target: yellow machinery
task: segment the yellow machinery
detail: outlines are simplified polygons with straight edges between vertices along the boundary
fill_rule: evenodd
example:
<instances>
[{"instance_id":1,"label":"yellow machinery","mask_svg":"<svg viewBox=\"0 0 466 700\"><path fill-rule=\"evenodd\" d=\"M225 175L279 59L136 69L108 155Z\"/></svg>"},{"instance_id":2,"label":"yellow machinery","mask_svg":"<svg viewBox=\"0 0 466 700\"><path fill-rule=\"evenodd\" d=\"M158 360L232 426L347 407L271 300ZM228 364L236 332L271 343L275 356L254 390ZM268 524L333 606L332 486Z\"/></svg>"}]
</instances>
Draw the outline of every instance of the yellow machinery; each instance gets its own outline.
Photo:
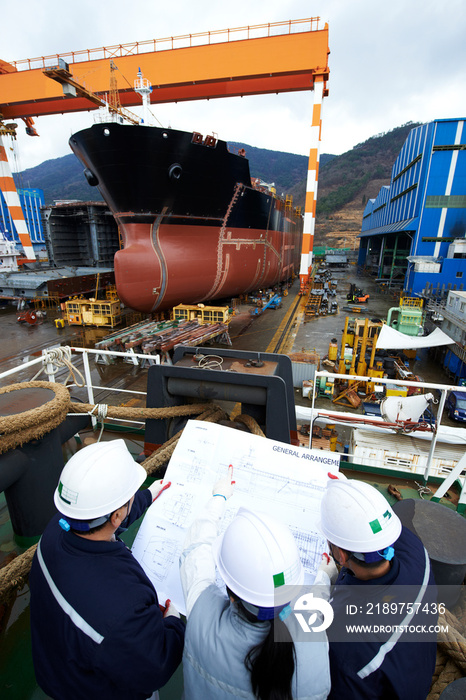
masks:
<instances>
[{"instance_id":1,"label":"yellow machinery","mask_svg":"<svg viewBox=\"0 0 466 700\"><path fill-rule=\"evenodd\" d=\"M65 303L65 317L67 322L71 325L81 325L104 326L115 327L121 322L121 310L119 300L103 300L87 299L83 297L79 297L70 300Z\"/></svg>"},{"instance_id":2,"label":"yellow machinery","mask_svg":"<svg viewBox=\"0 0 466 700\"><path fill-rule=\"evenodd\" d=\"M382 363L375 361L376 342L383 323L350 317L346 317L341 344L340 357L338 365L338 373L373 377L374 379L382 377L384 373ZM346 381L339 380L339 388L335 387L337 395L333 400L334 404L344 402L343 405L349 404L353 406L357 403L357 397L353 390L362 389L366 394L371 394L374 389L374 382L364 384L355 380ZM367 350L371 350L370 359L366 360Z\"/></svg>"},{"instance_id":3,"label":"yellow machinery","mask_svg":"<svg viewBox=\"0 0 466 700\"><path fill-rule=\"evenodd\" d=\"M107 300L114 301L119 301L119 296L118 298L117 290L115 285L108 285L105 289L105 297Z\"/></svg>"},{"instance_id":4,"label":"yellow machinery","mask_svg":"<svg viewBox=\"0 0 466 700\"><path fill-rule=\"evenodd\" d=\"M173 320L186 321L191 321L197 319L201 325L207 325L219 323L228 324L231 318L230 308L227 306L209 306L202 304L194 305L180 304L173 308Z\"/></svg>"}]
</instances>

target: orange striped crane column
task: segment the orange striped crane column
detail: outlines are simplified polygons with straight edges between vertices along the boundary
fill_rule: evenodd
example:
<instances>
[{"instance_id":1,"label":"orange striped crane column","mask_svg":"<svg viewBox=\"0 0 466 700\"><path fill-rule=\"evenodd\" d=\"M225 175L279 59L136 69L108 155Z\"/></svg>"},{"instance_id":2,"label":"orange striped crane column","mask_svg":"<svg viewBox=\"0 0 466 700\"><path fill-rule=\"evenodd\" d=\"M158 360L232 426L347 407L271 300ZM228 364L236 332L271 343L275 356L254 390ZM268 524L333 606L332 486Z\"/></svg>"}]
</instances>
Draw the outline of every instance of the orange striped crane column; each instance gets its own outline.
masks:
<instances>
[{"instance_id":1,"label":"orange striped crane column","mask_svg":"<svg viewBox=\"0 0 466 700\"><path fill-rule=\"evenodd\" d=\"M36 257L27 227L26 223L8 160L6 150L4 146L2 137L0 134L0 189L3 195L11 217L17 232L26 257L28 261L34 261Z\"/></svg>"},{"instance_id":2,"label":"orange striped crane column","mask_svg":"<svg viewBox=\"0 0 466 700\"><path fill-rule=\"evenodd\" d=\"M317 192L321 137L321 114L324 84L323 77L316 76L313 89L314 99L311 133L311 144L309 156L304 218L300 273L300 293L304 294L307 288L312 264L312 255L315 224Z\"/></svg>"}]
</instances>

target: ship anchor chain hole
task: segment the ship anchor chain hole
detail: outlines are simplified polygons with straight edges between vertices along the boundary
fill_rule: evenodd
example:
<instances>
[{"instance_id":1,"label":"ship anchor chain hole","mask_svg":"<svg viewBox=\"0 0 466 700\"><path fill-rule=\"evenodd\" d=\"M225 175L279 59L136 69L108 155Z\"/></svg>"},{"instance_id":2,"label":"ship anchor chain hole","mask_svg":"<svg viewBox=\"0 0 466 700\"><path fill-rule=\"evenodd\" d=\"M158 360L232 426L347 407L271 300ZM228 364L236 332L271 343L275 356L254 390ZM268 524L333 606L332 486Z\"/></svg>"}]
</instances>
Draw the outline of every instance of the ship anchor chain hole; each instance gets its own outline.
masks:
<instances>
[{"instance_id":1,"label":"ship anchor chain hole","mask_svg":"<svg viewBox=\"0 0 466 700\"><path fill-rule=\"evenodd\" d=\"M87 181L90 186L96 186L100 183L97 177L90 169L86 168L84 171L84 175Z\"/></svg>"},{"instance_id":2,"label":"ship anchor chain hole","mask_svg":"<svg viewBox=\"0 0 466 700\"><path fill-rule=\"evenodd\" d=\"M168 170L168 174L170 179L176 181L180 179L182 174L182 167L179 163L175 163L170 166Z\"/></svg>"}]
</instances>

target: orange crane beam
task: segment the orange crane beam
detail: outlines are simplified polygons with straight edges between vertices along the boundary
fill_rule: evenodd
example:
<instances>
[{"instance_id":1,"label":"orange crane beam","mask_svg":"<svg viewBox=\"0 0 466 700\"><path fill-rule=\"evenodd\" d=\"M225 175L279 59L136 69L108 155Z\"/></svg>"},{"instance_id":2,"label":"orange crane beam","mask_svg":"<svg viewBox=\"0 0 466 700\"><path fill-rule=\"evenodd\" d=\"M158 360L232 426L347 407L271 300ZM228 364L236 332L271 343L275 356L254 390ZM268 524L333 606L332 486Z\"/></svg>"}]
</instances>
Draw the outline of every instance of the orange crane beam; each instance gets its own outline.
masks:
<instances>
[{"instance_id":1,"label":"orange crane beam","mask_svg":"<svg viewBox=\"0 0 466 700\"><path fill-rule=\"evenodd\" d=\"M74 80L95 95L104 96L108 91L108 59L117 61L120 74L132 78L142 65L144 75L152 84L151 104L160 103L307 90L313 90L315 78L324 82L324 96L329 72L328 63L328 24L319 30L318 18L283 23L189 36L190 45L177 48L179 38L171 38L171 46L153 41L148 48L145 44L136 44L62 55L10 64L0 60L0 118L12 119L90 110L98 106L83 96L64 95L60 85L46 76L47 61L57 64L60 58L67 62ZM118 90L122 106L140 105L140 97L133 90L132 84L123 87ZM246 39L235 33L247 31ZM266 35L250 38L262 30Z\"/></svg>"}]
</instances>

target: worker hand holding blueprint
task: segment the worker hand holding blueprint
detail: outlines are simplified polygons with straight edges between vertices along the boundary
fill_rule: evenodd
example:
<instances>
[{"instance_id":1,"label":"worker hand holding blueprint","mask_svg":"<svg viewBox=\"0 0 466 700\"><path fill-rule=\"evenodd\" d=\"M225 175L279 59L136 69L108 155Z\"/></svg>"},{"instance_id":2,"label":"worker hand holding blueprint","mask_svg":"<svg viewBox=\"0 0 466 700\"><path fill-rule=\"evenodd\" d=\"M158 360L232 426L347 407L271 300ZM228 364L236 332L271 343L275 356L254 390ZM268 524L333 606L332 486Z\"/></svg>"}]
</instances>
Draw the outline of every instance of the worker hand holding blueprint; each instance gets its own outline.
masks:
<instances>
[{"instance_id":1,"label":"worker hand holding blueprint","mask_svg":"<svg viewBox=\"0 0 466 700\"><path fill-rule=\"evenodd\" d=\"M182 613L185 609L179 573L179 560L187 530L211 497L213 484L227 473L229 465L233 465L233 477L236 483L233 495L227 502L225 514L219 529L224 531L240 507L267 513L286 523L295 537L304 567L311 583L320 562L325 542L318 530L321 500L328 480L328 472L338 473L340 456L336 453L293 446L215 424L192 420L188 422L173 454L163 480L172 484L148 510L134 542L132 551L153 583L161 600L169 598Z\"/></svg>"}]
</instances>

